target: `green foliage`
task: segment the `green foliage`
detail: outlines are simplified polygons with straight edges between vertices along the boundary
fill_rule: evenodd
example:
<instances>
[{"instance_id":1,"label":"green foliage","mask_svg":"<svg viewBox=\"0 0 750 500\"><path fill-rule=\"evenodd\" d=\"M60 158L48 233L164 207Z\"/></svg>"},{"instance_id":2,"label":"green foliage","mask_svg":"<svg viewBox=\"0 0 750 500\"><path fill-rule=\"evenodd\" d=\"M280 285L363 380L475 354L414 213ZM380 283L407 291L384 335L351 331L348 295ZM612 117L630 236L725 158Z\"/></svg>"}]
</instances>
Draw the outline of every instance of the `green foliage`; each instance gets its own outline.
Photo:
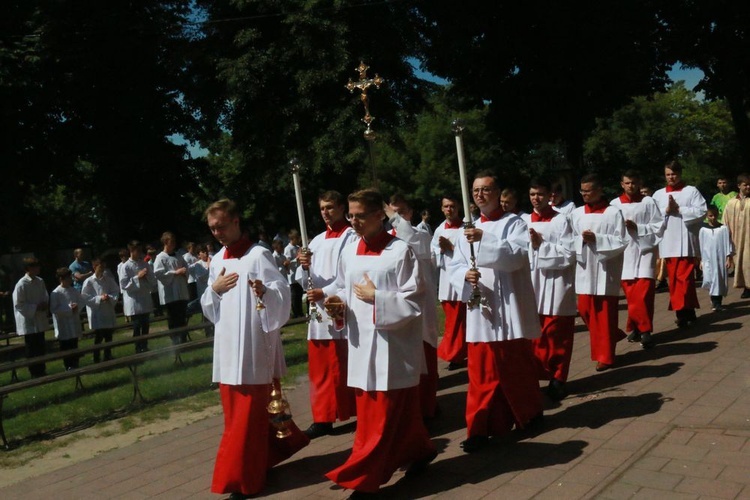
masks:
<instances>
[{"instance_id":1,"label":"green foliage","mask_svg":"<svg viewBox=\"0 0 750 500\"><path fill-rule=\"evenodd\" d=\"M620 172L630 169L639 170L644 176L644 181L655 187L663 184L663 164L671 158L679 158L685 167L683 175L686 181L708 192L714 189L717 174L722 173L731 177L739 173L738 155L728 108L722 101L698 101L693 91L688 91L680 81L671 87L667 93L657 93L649 97L637 97L631 103L614 112L610 118L597 120L597 127L590 136L585 145L586 162L590 170L599 172L604 176L608 185L618 185Z\"/></svg>"}]
</instances>

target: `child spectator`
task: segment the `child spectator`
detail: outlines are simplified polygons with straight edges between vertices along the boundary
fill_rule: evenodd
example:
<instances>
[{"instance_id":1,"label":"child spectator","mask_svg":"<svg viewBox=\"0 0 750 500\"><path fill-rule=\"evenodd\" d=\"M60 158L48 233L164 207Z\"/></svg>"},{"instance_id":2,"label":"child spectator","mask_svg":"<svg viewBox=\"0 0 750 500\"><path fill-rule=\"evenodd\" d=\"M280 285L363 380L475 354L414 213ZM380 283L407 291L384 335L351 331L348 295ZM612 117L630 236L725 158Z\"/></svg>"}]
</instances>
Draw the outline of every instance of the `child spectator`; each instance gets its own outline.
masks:
<instances>
[{"instance_id":1,"label":"child spectator","mask_svg":"<svg viewBox=\"0 0 750 500\"><path fill-rule=\"evenodd\" d=\"M706 220L699 231L700 250L702 258L701 265L703 272L702 288L709 289L713 312L722 310L722 298L728 294L728 270L733 264L733 257L734 252L729 233L727 227L718 222L719 211L716 206L712 205L707 208Z\"/></svg>"},{"instance_id":2,"label":"child spectator","mask_svg":"<svg viewBox=\"0 0 750 500\"><path fill-rule=\"evenodd\" d=\"M92 263L94 274L84 281L81 293L81 297L86 304L89 326L94 331L95 337L94 343L97 345L103 342L109 343L112 341L113 331L116 325L116 319L115 306L120 294L120 288L114 277L106 270L102 258L95 258ZM113 359L110 348L104 348L104 361ZM93 353L94 364L100 362L100 351L96 349Z\"/></svg>"},{"instance_id":3,"label":"child spectator","mask_svg":"<svg viewBox=\"0 0 750 500\"><path fill-rule=\"evenodd\" d=\"M303 288L294 278L298 264L297 255L300 249L301 241L301 236L298 230L293 229L288 233L289 243L284 249L284 254L289 261L289 273L287 276L291 291L292 317L300 317L304 316L302 304Z\"/></svg>"},{"instance_id":4,"label":"child spectator","mask_svg":"<svg viewBox=\"0 0 750 500\"><path fill-rule=\"evenodd\" d=\"M73 287L73 274L69 268L61 267L55 272L60 284L50 293L50 310L53 316L55 336L59 341L60 351L73 350L77 349L82 330L79 317L80 313L79 305L83 303L80 292ZM77 354L63 358L63 362L66 370L78 369L79 361Z\"/></svg>"}]
</instances>

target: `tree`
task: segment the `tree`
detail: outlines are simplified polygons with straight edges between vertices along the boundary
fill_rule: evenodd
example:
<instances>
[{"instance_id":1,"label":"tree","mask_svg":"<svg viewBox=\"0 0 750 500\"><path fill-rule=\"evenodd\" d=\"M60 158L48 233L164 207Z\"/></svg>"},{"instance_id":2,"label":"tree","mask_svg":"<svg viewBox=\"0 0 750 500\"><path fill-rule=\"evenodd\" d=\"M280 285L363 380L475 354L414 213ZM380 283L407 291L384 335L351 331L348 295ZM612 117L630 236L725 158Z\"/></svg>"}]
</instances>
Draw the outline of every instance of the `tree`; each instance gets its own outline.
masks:
<instances>
[{"instance_id":1,"label":"tree","mask_svg":"<svg viewBox=\"0 0 750 500\"><path fill-rule=\"evenodd\" d=\"M11 66L3 65L1 87L8 100L4 102L4 130L8 131L0 152L13 173L13 182L6 193L13 202L5 206L4 219L22 223L23 231L3 235L6 242L13 241L35 251L44 246L66 246L88 241L102 246L123 244L128 238L153 238L168 227L186 233L190 228L172 214L189 212L186 195L193 187L185 172L185 148L171 143L167 138L185 128L192 118L179 100L184 85L185 34L182 29L189 11L186 3L178 0L116 2L112 4L92 1L46 1L36 2L13 2L0 54Z\"/></svg>"},{"instance_id":2,"label":"tree","mask_svg":"<svg viewBox=\"0 0 750 500\"><path fill-rule=\"evenodd\" d=\"M699 101L694 92L686 89L683 82L679 82L664 93L656 93L651 96L635 98L631 103L614 112L610 118L600 119L585 146L586 163L591 170L599 172L605 179L605 185L619 186L619 174L629 169L639 170L648 184L655 187L664 183L662 166L670 159L679 158L685 166L684 178L707 193L715 188L716 176L721 173L732 178L739 173L738 164L739 155L733 136L733 130L729 109L723 101Z\"/></svg>"},{"instance_id":3,"label":"tree","mask_svg":"<svg viewBox=\"0 0 750 500\"><path fill-rule=\"evenodd\" d=\"M652 3L647 0L623 3L585 1L573 2L532 1L520 2L470 0L459 7L443 2L422 2L414 9L422 34L422 60L427 70L452 81L456 93L489 103L490 126L518 151L525 151L536 143L565 141L568 162L577 167L581 167L583 140L597 117L604 117L636 95L645 95L662 88L666 81L666 65L660 53L659 40L663 29L654 13Z\"/></svg>"},{"instance_id":4,"label":"tree","mask_svg":"<svg viewBox=\"0 0 750 500\"><path fill-rule=\"evenodd\" d=\"M662 4L661 16L668 29L665 45L668 52L674 61L679 61L686 67L701 69L705 76L696 88L705 92L707 99L725 98L730 110L744 170L750 169L750 77L750 3L724 0L682 0L678 2L666 2Z\"/></svg>"},{"instance_id":5,"label":"tree","mask_svg":"<svg viewBox=\"0 0 750 500\"><path fill-rule=\"evenodd\" d=\"M315 213L318 191L333 188L348 193L356 186L362 170L369 170L367 145L361 136L364 128L360 120L364 113L357 95L351 95L343 88L348 78L358 78L354 70L361 59L371 65L370 78L377 72L386 78L386 85L379 90L370 89L370 105L376 131L383 135L408 123L409 116L423 105L425 87L415 76L407 57L413 54L415 42L404 4L373 1L360 2L356 5L320 0L304 3L289 1L202 1L198 2L205 20L203 35L193 41L194 57L188 70L195 85L186 94L186 100L199 116L201 125L189 138L205 142L228 132L232 145L224 144L244 165L232 164L231 179L238 185L252 188L235 193L241 206L255 206L254 218L276 225L295 225L294 196L288 162L295 155L301 161L306 213ZM226 192L238 191L233 184Z\"/></svg>"}]
</instances>

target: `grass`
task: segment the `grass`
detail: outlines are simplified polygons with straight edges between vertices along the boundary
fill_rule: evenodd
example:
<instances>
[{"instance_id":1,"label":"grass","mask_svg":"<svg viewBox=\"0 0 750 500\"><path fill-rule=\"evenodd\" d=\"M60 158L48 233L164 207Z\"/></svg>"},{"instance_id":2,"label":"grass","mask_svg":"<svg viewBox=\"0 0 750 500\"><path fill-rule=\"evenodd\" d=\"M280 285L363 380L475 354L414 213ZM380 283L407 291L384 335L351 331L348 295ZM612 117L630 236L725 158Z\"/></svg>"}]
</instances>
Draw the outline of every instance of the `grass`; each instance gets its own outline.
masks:
<instances>
[{"instance_id":1,"label":"grass","mask_svg":"<svg viewBox=\"0 0 750 500\"><path fill-rule=\"evenodd\" d=\"M172 411L198 411L220 403L215 385L211 383L212 369L212 347L206 347L181 353L182 364L175 364L173 356L168 355L147 362L138 369L140 390L146 402L132 404L133 386L130 371L126 368L83 376L83 390L75 390L75 380L69 379L10 394L3 404L3 425L11 447L33 457L43 452L52 439L119 418L121 430L128 430L144 423L168 419ZM289 368L284 384L292 383L307 370L306 343L306 322L282 328L282 339ZM113 349L114 357L123 357L133 353L133 345ZM48 363L47 372L52 374L63 370L62 361ZM149 342L152 349L168 345L171 341L166 338ZM164 321L152 324L152 331L165 329ZM92 363L91 354L81 359L81 367ZM129 336L130 332L126 330L116 333L116 338ZM21 381L29 376L27 369L18 374ZM202 336L202 330L191 332L193 338ZM81 346L89 345L94 340L88 339L81 342ZM194 317L190 324L196 324L200 318ZM45 444L39 450L35 444Z\"/></svg>"}]
</instances>

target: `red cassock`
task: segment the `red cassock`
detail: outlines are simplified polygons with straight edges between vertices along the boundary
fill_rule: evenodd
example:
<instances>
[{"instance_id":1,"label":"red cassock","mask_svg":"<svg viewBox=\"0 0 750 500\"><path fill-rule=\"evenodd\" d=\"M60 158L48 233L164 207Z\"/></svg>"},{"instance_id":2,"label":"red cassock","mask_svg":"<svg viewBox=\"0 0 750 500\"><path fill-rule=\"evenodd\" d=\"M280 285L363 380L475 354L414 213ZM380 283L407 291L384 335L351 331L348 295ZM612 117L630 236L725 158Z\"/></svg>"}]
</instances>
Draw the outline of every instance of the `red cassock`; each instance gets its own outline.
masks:
<instances>
[{"instance_id":1,"label":"red cassock","mask_svg":"<svg viewBox=\"0 0 750 500\"><path fill-rule=\"evenodd\" d=\"M337 420L344 421L357 414L353 388L347 387L347 360L348 344L346 339L337 339L333 340L308 340L308 362L310 385L310 393L313 421L323 423L331 423Z\"/></svg>"},{"instance_id":2,"label":"red cassock","mask_svg":"<svg viewBox=\"0 0 750 500\"><path fill-rule=\"evenodd\" d=\"M653 325L655 286L654 280L649 278L636 278L638 279L622 280L621 284L626 296L628 311L626 327L626 332L631 332L635 330L642 333L647 332L653 332Z\"/></svg>"},{"instance_id":3,"label":"red cassock","mask_svg":"<svg viewBox=\"0 0 750 500\"><path fill-rule=\"evenodd\" d=\"M466 331L466 304L460 301L441 301L442 307L445 314L445 327L442 340L438 347L437 355L442 359L448 362L459 363L463 362L467 356Z\"/></svg>"},{"instance_id":4,"label":"red cassock","mask_svg":"<svg viewBox=\"0 0 750 500\"><path fill-rule=\"evenodd\" d=\"M220 384L220 392L224 413L225 429L218 449L211 489L215 493L225 493L240 492L246 495L252 495L258 493L264 488L268 469L288 458L309 443L309 438L289 419L288 426L292 432L291 436L281 439L275 437L275 430L270 422L267 407L270 397L271 385L234 385Z\"/></svg>"},{"instance_id":5,"label":"red cassock","mask_svg":"<svg viewBox=\"0 0 750 500\"><path fill-rule=\"evenodd\" d=\"M434 417L437 409L437 390L438 382L437 359L437 350L427 342L423 342L427 368L427 373L420 376L419 390L420 394L420 403L422 416L428 418Z\"/></svg>"},{"instance_id":6,"label":"red cassock","mask_svg":"<svg viewBox=\"0 0 750 500\"><path fill-rule=\"evenodd\" d=\"M531 340L522 338L497 342L469 342L468 347L468 363L469 383L466 412L467 430L468 437L478 436L501 436L510 432L514 426L522 428L534 417L542 413L542 398L537 381L532 351Z\"/></svg>"},{"instance_id":7,"label":"red cassock","mask_svg":"<svg viewBox=\"0 0 750 500\"><path fill-rule=\"evenodd\" d=\"M595 361L610 365L614 364L616 343L627 336L618 327L618 314L617 314L619 298L615 296L586 295L580 294L578 298L578 307L579 313L589 329L590 335L591 359Z\"/></svg>"},{"instance_id":8,"label":"red cassock","mask_svg":"<svg viewBox=\"0 0 750 500\"><path fill-rule=\"evenodd\" d=\"M672 257L665 259L669 282L669 289L670 301L669 310L695 309L700 308L696 292L694 272L695 270L695 257Z\"/></svg>"},{"instance_id":9,"label":"red cassock","mask_svg":"<svg viewBox=\"0 0 750 500\"><path fill-rule=\"evenodd\" d=\"M351 455L343 465L327 473L326 477L344 488L365 492L376 492L382 484L386 483L397 469L432 455L435 451L420 415L419 391L417 386L408 388L384 391L364 391L356 388L357 412L358 416L356 433Z\"/></svg>"},{"instance_id":10,"label":"red cassock","mask_svg":"<svg viewBox=\"0 0 750 500\"><path fill-rule=\"evenodd\" d=\"M562 316L540 315L542 333L541 337L532 340L533 348L538 370L538 378L544 380L555 379L562 382L566 382L573 348L575 316Z\"/></svg>"}]
</instances>

